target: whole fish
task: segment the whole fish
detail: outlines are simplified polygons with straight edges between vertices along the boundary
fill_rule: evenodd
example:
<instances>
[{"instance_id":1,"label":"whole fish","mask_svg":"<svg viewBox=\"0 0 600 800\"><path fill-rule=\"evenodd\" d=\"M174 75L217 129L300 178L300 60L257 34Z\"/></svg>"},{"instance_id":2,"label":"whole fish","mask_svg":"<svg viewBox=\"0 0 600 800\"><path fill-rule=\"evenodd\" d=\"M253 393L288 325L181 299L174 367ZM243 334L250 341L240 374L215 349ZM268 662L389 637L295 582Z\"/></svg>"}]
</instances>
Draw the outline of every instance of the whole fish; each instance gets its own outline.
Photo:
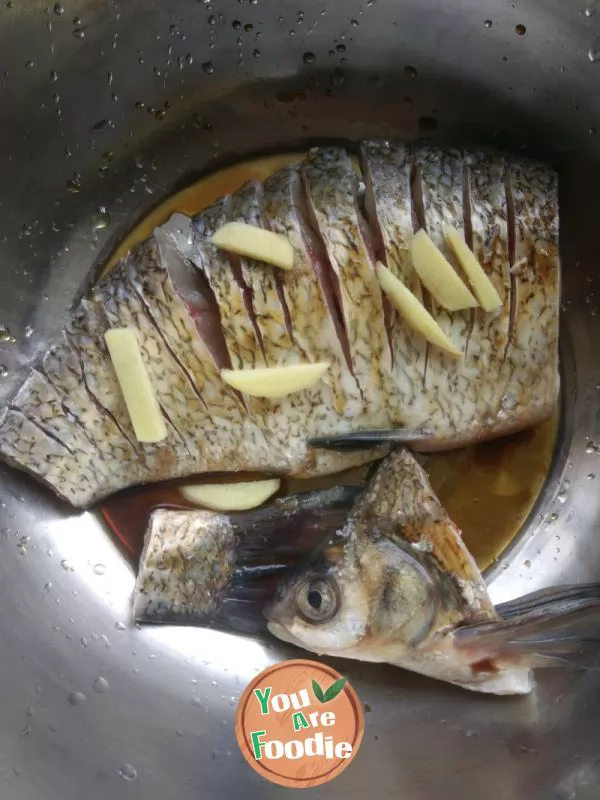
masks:
<instances>
[{"instance_id":1,"label":"whole fish","mask_svg":"<svg viewBox=\"0 0 600 800\"><path fill-rule=\"evenodd\" d=\"M177 213L120 262L77 306L66 329L54 340L0 416L0 457L42 481L72 505L85 507L125 487L201 473L251 471L307 476L331 473L381 457L393 441L404 441L421 450L440 450L510 433L537 423L553 414L558 394L558 314L560 290L557 175L546 166L495 153L368 140L360 146L360 176L345 148L314 148L302 162L284 168L261 183L253 181L192 218ZM502 299L502 307L488 315L479 309L450 313L437 306L418 281L409 256L409 239L422 228L452 262L442 231L446 223L460 228ZM138 442L103 338L107 329L134 326L167 429L167 437L156 445ZM328 374L312 388L276 400L241 396L222 381L221 369L282 366L328 360ZM244 221L286 236L294 249L294 269L284 270L220 251L212 243L212 235L226 221ZM425 341L394 312L378 286L374 266L379 259L422 300L464 358L456 360Z\"/></svg>"},{"instance_id":2,"label":"whole fish","mask_svg":"<svg viewBox=\"0 0 600 800\"><path fill-rule=\"evenodd\" d=\"M157 509L149 522L134 595L134 617L139 622L210 626L241 633L262 633L265 623L273 636L317 654L388 663L475 691L499 694L527 694L534 688L533 667L584 665L582 657L599 646L600 584L549 588L494 608L478 567L464 545L460 533L438 501L421 466L407 450L398 450L382 461L365 490L347 485L289 497L254 511L228 515L205 511Z\"/></svg>"}]
</instances>

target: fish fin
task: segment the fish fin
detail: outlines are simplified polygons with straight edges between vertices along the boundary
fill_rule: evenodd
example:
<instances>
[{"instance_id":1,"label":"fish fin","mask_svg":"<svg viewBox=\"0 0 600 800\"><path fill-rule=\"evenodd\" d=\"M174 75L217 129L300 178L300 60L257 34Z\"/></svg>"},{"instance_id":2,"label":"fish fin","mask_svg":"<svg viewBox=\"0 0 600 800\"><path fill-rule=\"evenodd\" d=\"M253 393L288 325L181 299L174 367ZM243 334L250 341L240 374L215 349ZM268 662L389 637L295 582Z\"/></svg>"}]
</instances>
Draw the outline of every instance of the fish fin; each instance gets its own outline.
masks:
<instances>
[{"instance_id":1,"label":"fish fin","mask_svg":"<svg viewBox=\"0 0 600 800\"><path fill-rule=\"evenodd\" d=\"M509 619L536 609L543 603L557 607L563 603L571 601L579 601L585 598L592 603L596 598L600 603L600 583L588 583L546 588L528 594L507 602L500 604L495 607L498 614L504 619Z\"/></svg>"},{"instance_id":2,"label":"fish fin","mask_svg":"<svg viewBox=\"0 0 600 800\"><path fill-rule=\"evenodd\" d=\"M558 667L573 666L583 668L587 667L586 659L600 650L600 583L585 584L545 589L500 605L496 609L502 619L463 627L456 630L454 640L458 649L471 650L481 659L497 659L501 661L517 661L533 667Z\"/></svg>"},{"instance_id":3,"label":"fish fin","mask_svg":"<svg viewBox=\"0 0 600 800\"><path fill-rule=\"evenodd\" d=\"M368 449L381 445L407 445L430 437L431 433L425 430L414 430L401 428L393 429L377 429L356 431L332 436L315 437L308 440L309 446L322 449L345 450L357 450Z\"/></svg>"},{"instance_id":4,"label":"fish fin","mask_svg":"<svg viewBox=\"0 0 600 800\"><path fill-rule=\"evenodd\" d=\"M208 511L157 509L150 517L134 593L134 616L137 622L194 625L242 633L255 633L265 630L263 609L286 570L309 552L322 545L343 525L362 488L357 486L338 486L332 488L302 493L276 500L270 505L246 512L223 514Z\"/></svg>"}]
</instances>

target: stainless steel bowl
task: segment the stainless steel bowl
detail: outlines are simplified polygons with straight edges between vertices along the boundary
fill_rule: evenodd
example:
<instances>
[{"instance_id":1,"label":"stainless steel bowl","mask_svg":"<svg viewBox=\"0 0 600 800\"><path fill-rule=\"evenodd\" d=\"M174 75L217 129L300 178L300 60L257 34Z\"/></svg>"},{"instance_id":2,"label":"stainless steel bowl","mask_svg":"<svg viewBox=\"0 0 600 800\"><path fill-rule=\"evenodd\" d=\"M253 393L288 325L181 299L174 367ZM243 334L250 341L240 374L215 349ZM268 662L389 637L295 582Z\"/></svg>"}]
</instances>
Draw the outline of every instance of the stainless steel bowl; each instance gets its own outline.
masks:
<instances>
[{"instance_id":1,"label":"stainless steel bowl","mask_svg":"<svg viewBox=\"0 0 600 800\"><path fill-rule=\"evenodd\" d=\"M600 120L600 10L569 0L478 1L474 0L238 0L69 0L49 6L28 0L1 0L0 31L2 120L0 126L0 325L1 398L4 403L17 384L20 372L64 321L68 307L102 260L138 217L174 189L221 164L254 154L326 139L358 140L361 136L419 136L500 144L553 159L561 166L564 317L562 323L564 417L555 464L540 504L517 542L489 575L496 602L554 582L600 579L600 447L599 283L598 252ZM71 514L23 476L3 469L0 520L0 795L8 800L159 798L280 797L281 790L262 781L244 762L234 740L233 719L237 696L257 669L297 651L202 630L137 629L129 624L132 571L93 514ZM312 793L327 798L400 797L427 800L485 796L489 800L596 799L600 780L600 673L544 673L536 696L526 701L475 696L392 668L344 664L362 700L369 704L366 738L355 763L338 780Z\"/></svg>"}]
</instances>

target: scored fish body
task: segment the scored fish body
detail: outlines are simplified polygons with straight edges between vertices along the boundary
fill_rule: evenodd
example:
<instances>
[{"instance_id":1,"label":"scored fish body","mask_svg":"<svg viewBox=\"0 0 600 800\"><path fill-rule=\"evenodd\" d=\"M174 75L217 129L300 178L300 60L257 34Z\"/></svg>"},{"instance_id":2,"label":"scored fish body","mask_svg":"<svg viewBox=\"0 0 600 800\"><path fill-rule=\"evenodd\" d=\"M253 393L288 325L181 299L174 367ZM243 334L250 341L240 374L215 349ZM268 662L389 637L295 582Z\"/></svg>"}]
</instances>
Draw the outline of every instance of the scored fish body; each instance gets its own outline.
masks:
<instances>
[{"instance_id":1,"label":"scored fish body","mask_svg":"<svg viewBox=\"0 0 600 800\"><path fill-rule=\"evenodd\" d=\"M413 449L441 450L511 433L551 416L558 398L558 315L560 295L557 177L548 167L495 153L376 141L361 144L361 177L346 151L340 147L313 148L303 162L285 167L261 183L251 182L192 218L178 213L133 250L76 306L69 327L55 339L0 418L0 457L46 483L71 504L84 507L128 486L207 472L257 471L304 476L332 473L379 457L389 449L382 436L369 451L347 452L310 448L309 439L399 428L419 432ZM462 276L442 233L446 224L460 229L501 297L502 306L489 314L478 308L454 312L443 310L421 285L410 259L409 238L423 228ZM142 352L167 428L166 440L151 445L137 441L104 340L106 329L135 326ZM221 369L285 366L316 361L330 362L325 377L309 389L276 400L239 395L220 378ZM210 238L223 223L243 221L286 236L294 249L294 268L285 270L216 249ZM451 341L463 351L463 359L451 358L412 330L381 293L374 268L379 259L422 301Z\"/></svg>"}]
</instances>

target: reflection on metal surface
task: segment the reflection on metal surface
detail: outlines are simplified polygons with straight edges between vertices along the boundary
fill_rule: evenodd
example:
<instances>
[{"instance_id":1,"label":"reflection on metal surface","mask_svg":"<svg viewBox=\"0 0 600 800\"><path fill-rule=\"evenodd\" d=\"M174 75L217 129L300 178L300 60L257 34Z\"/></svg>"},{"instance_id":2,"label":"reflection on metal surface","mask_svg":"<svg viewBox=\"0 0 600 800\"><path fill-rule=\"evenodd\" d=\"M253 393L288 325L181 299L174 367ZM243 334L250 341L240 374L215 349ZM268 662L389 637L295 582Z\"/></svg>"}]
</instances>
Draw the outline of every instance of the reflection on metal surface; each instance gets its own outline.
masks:
<instances>
[{"instance_id":1,"label":"reflection on metal surface","mask_svg":"<svg viewBox=\"0 0 600 800\"><path fill-rule=\"evenodd\" d=\"M20 370L61 326L72 300L137 219L184 184L248 155L294 149L310 140L419 135L421 117L436 121L428 135L455 141L484 141L550 155L562 163L561 236L564 267L563 339L573 356L564 372L570 413L543 496L524 534L489 573L495 602L556 582L600 579L600 504L598 500L600 425L599 402L600 281L597 232L600 138L588 132L600 126L596 67L586 55L597 32L577 4L526 0L516 10L495 0L484 10L473 0L449 3L438 0L349 0L345 4L220 0L212 5L176 0L140 4L73 0L64 14L15 0L0 13L4 103L0 140L0 271L0 322L15 339L0 341L1 401L16 388ZM0 726L0 794L12 800L55 800L82 795L88 800L122 799L142 790L146 800L281 796L243 764L233 736L234 705L251 671L300 651L212 632L132 627L129 600L134 574L93 514L75 515L23 476L0 469L0 686L3 702ZM369 710L364 744L352 768L318 793L320 797L354 799L370 795L455 800L468 796L500 800L588 799L599 753L600 673L544 673L534 702L481 698L385 666L339 663ZM109 683L109 692L93 690L99 675ZM106 208L110 223L98 225L98 206ZM67 698L78 691L87 701L73 706ZM570 482L563 503L556 499L566 481ZM528 35L515 36L516 24L525 25ZM74 26L85 29L84 40L73 35ZM212 75L201 68L210 59Z\"/></svg>"}]
</instances>

